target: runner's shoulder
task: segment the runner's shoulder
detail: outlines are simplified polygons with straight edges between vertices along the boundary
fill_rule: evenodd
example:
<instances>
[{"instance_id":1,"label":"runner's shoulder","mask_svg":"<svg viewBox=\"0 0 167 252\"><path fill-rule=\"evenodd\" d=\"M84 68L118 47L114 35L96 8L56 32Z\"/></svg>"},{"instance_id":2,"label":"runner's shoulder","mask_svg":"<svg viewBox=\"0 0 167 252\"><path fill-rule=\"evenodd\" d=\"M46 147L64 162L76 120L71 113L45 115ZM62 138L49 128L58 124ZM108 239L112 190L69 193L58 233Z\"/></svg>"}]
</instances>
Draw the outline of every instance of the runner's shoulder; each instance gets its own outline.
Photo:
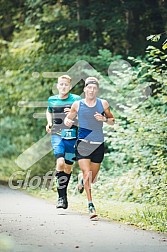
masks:
<instances>
[{"instance_id":1,"label":"runner's shoulder","mask_svg":"<svg viewBox=\"0 0 167 252\"><path fill-rule=\"evenodd\" d=\"M54 96L50 96L48 99L48 101L52 101L57 99L59 97L56 95L52 95Z\"/></svg>"},{"instance_id":2,"label":"runner's shoulder","mask_svg":"<svg viewBox=\"0 0 167 252\"><path fill-rule=\"evenodd\" d=\"M100 99L104 108L108 108L109 106L109 105L108 101L104 99Z\"/></svg>"},{"instance_id":3,"label":"runner's shoulder","mask_svg":"<svg viewBox=\"0 0 167 252\"><path fill-rule=\"evenodd\" d=\"M70 93L69 98L70 98L74 101L78 101L82 99L81 98L79 95L73 94Z\"/></svg>"}]
</instances>

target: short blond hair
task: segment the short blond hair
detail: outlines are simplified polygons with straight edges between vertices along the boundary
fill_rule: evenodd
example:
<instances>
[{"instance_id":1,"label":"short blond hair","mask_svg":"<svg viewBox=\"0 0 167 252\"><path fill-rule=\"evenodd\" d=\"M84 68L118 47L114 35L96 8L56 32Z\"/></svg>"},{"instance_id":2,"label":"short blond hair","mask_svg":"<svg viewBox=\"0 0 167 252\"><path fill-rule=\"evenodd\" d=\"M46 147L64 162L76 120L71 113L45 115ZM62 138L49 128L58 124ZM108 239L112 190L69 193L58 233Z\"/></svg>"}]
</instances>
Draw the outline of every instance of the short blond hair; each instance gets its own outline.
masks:
<instances>
[{"instance_id":1,"label":"short blond hair","mask_svg":"<svg viewBox=\"0 0 167 252\"><path fill-rule=\"evenodd\" d=\"M71 77L68 75L63 75L58 78L58 82L62 79L67 79L70 83L71 81Z\"/></svg>"}]
</instances>

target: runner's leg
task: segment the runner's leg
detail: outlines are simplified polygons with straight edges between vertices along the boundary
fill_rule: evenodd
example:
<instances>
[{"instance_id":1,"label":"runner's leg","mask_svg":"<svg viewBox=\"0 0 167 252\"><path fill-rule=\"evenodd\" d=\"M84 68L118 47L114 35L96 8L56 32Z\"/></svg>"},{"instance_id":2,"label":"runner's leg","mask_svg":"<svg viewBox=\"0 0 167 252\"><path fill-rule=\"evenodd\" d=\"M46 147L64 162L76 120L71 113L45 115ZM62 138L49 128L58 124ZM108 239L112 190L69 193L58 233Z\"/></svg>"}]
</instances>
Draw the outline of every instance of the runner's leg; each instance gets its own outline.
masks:
<instances>
[{"instance_id":1,"label":"runner's leg","mask_svg":"<svg viewBox=\"0 0 167 252\"><path fill-rule=\"evenodd\" d=\"M91 167L92 177L92 181L90 182L95 183L97 181L97 177L100 167L101 163L97 163L91 162Z\"/></svg>"},{"instance_id":2,"label":"runner's leg","mask_svg":"<svg viewBox=\"0 0 167 252\"><path fill-rule=\"evenodd\" d=\"M90 159L81 159L79 160L78 161L79 165L81 170L83 174L84 184L84 186L86 193L88 201L92 201L91 190L90 172L91 168L91 164Z\"/></svg>"},{"instance_id":3,"label":"runner's leg","mask_svg":"<svg viewBox=\"0 0 167 252\"><path fill-rule=\"evenodd\" d=\"M68 180L68 179L65 173L64 174L65 164L64 156L65 151L65 147L63 142L60 136L56 135L52 135L52 145L55 157L56 157L56 169L57 187L58 197L57 208L62 208L66 209L68 206L67 200L66 197L66 184Z\"/></svg>"}]
</instances>

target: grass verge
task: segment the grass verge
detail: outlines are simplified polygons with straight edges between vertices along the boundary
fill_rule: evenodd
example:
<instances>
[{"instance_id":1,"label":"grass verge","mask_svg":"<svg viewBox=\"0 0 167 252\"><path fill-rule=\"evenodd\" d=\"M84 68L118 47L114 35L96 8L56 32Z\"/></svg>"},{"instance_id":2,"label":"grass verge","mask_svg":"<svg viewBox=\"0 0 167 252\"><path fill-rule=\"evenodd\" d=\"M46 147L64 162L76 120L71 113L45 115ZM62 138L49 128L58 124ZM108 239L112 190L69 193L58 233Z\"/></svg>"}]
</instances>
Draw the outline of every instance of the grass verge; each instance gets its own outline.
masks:
<instances>
[{"instance_id":1,"label":"grass verge","mask_svg":"<svg viewBox=\"0 0 167 252\"><path fill-rule=\"evenodd\" d=\"M119 221L129 225L134 225L140 229L149 230L159 231L167 234L167 209L162 206L158 206L147 204L142 204L131 202L121 202L114 200L110 200L112 199L107 200L102 198L101 199L98 193L98 197L94 196L94 200L93 201L96 207L96 210L100 218L105 219L109 221ZM78 212L82 214L88 214L86 196L85 192L82 194L78 194L75 189L74 191L69 193L68 199L69 203L69 209ZM40 190L33 190L28 187L27 192L34 196L49 200L56 205L57 197L57 193L56 191L44 189Z\"/></svg>"}]
</instances>

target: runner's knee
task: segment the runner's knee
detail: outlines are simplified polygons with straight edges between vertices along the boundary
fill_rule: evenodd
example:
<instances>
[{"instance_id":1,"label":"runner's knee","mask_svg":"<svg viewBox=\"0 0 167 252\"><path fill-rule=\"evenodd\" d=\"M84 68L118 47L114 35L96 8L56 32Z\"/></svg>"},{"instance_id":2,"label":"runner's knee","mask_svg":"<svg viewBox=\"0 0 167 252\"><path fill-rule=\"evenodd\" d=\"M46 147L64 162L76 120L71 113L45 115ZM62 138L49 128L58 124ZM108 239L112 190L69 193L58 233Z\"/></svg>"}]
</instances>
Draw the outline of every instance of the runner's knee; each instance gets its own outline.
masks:
<instances>
[{"instance_id":1,"label":"runner's knee","mask_svg":"<svg viewBox=\"0 0 167 252\"><path fill-rule=\"evenodd\" d=\"M64 169L65 164L64 159L65 158L58 158L57 161L57 167L56 167L58 171L63 171Z\"/></svg>"},{"instance_id":2,"label":"runner's knee","mask_svg":"<svg viewBox=\"0 0 167 252\"><path fill-rule=\"evenodd\" d=\"M92 172L90 170L87 170L83 171L83 174L84 184L91 183L92 181Z\"/></svg>"},{"instance_id":3,"label":"runner's knee","mask_svg":"<svg viewBox=\"0 0 167 252\"><path fill-rule=\"evenodd\" d=\"M65 173L70 174L71 172L71 167L65 167L64 170Z\"/></svg>"}]
</instances>

